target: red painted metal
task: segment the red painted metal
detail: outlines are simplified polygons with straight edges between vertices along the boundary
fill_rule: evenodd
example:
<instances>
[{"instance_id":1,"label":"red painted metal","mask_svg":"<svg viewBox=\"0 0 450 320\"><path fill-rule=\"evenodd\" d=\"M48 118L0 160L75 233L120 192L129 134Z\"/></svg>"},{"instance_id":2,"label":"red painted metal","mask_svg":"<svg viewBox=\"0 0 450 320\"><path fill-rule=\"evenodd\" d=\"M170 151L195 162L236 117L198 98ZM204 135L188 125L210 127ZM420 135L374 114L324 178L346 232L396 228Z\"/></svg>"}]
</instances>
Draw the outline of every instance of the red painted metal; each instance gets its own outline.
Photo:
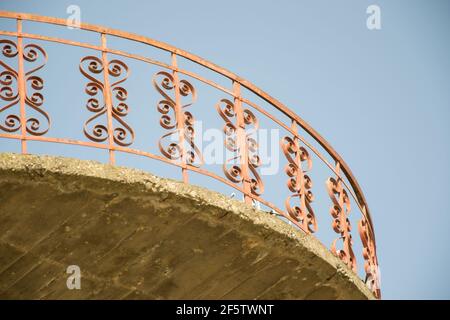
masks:
<instances>
[{"instance_id":1,"label":"red painted metal","mask_svg":"<svg viewBox=\"0 0 450 320\"><path fill-rule=\"evenodd\" d=\"M284 137L280 142L284 154L288 161L288 163L285 168L285 171L289 178L286 185L293 194L287 197L285 201L285 207L290 216L301 224L303 230L308 233L316 232L318 228L314 212L311 206L314 197L310 189L312 188L312 179L305 173L312 169L312 160L308 152L304 147L300 146L299 140L294 136L293 138L289 137ZM291 202L293 198L297 198L300 203L300 206L292 206ZM294 120L292 123L292 129L296 134L297 130L297 125Z\"/></svg>"},{"instance_id":2,"label":"red painted metal","mask_svg":"<svg viewBox=\"0 0 450 320\"><path fill-rule=\"evenodd\" d=\"M197 95L195 89L191 83L184 79L180 80L177 70L177 64L176 55L172 53L172 74L165 71L160 71L155 74L153 78L153 86L163 98L157 104L157 111L161 113L160 124L164 129L171 130L160 138L158 144L160 152L167 158L173 160L178 160L182 170L182 177L184 182L188 184L188 166L193 167L197 167L202 165L204 161L200 151L195 144L195 131L194 127L195 119L192 113L184 110L195 103ZM172 141L165 148L165 140L176 136L177 142ZM182 102L182 98L192 98L189 103Z\"/></svg>"},{"instance_id":3,"label":"red painted metal","mask_svg":"<svg viewBox=\"0 0 450 320\"><path fill-rule=\"evenodd\" d=\"M330 177L326 182L328 192L333 204L330 209L330 213L334 219L332 225L334 231L340 234L341 237L333 241L330 251L340 258L351 269L356 272L356 258L352 247L353 243L351 233L351 225L348 216L351 210L350 199L345 189L344 189L340 178L335 179ZM339 250L337 248L337 241L341 239L343 243L343 248ZM339 174L340 168L340 164L336 162L336 170Z\"/></svg>"}]
</instances>

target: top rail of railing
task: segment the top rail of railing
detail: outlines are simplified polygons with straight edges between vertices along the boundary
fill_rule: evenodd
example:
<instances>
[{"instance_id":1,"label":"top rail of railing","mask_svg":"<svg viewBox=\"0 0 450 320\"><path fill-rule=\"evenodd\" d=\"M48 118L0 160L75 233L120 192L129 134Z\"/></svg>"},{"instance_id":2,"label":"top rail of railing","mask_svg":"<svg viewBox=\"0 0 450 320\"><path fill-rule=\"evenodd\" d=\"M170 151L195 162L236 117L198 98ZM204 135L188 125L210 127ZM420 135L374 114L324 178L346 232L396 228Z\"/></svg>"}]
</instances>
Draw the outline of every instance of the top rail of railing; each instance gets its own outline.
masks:
<instances>
[{"instance_id":1,"label":"top rail of railing","mask_svg":"<svg viewBox=\"0 0 450 320\"><path fill-rule=\"evenodd\" d=\"M306 232L314 232L316 222L310 206L311 199L311 180L305 173L310 166L310 158L306 148L312 151L337 176L327 180L327 189L332 202L331 214L335 220L333 227L343 241L343 250L336 251L334 242L331 250L356 271L351 242L350 227L346 216L350 202L347 191L355 201L363 217L358 226L363 248L366 274L376 296L380 296L377 274L378 262L376 256L375 234L369 209L361 188L349 167L342 158L320 134L289 108L250 82L223 68L191 53L162 42L135 34L85 23L75 24L65 19L28 14L0 11L0 18L15 19L17 23L17 31L0 31L0 35L18 38L16 43L6 40L1 41L4 57L18 57L18 70L14 71L5 63L0 61L4 70L2 86L11 91L11 96L3 95L1 99L12 102L0 109L0 113L16 103L20 105L20 115L7 118L0 137L22 140L22 151L26 154L26 141L30 140L85 145L109 150L112 164L115 151L129 152L174 164L182 168L184 181L187 182L187 171L191 170L210 176L243 192L246 202L259 201L286 217ZM103 52L101 58L89 56L80 61L80 71L89 81L85 90L92 98L101 90L105 107L104 111L108 116L108 124L96 127L92 135L85 133L92 143L59 138L42 137L47 131L41 133L33 132L33 125L39 128L38 120L25 118L25 108L26 104L39 111L41 95L27 96L27 81L33 81L38 91L43 81L38 77L29 75L41 67L25 73L23 67L24 58L27 62L40 52L47 56L40 47L32 45L28 50L35 50L28 57L22 42L23 38L54 42ZM119 60L108 60L107 54L114 54L170 69L172 73L160 72L155 75L154 87L162 96L158 110L163 115L161 125L166 129L177 128L180 142L168 149L160 148L163 156L129 148L123 141L127 131L134 135L133 129L119 119L129 111L124 102L114 106L114 97L123 102L126 98L126 91L117 85L126 79L110 84L108 74L114 76L128 71L128 67ZM223 99L215 106L225 123L224 133L235 138L226 148L238 153L241 160L240 164L224 171L226 179L194 165L194 159L198 154L194 143L193 116L183 109L191 104L182 105L181 99L190 94L195 100L195 90L189 82L178 79L179 74L187 75L232 96L234 101ZM293 137L284 137L281 142L284 154L289 162L287 173L290 178L288 186L300 202L300 207L292 207L286 202L286 213L261 197L262 182L256 171L259 159L255 152L254 140L243 131L250 125L257 127L257 120L252 112L241 105L251 106L290 133ZM64 26L70 26L100 34L101 45L97 45L37 34L22 32L22 20ZM145 44L169 52L172 58L171 65L148 57L108 48L106 36L112 36ZM231 80L232 90L192 72L178 67L176 56L182 57L213 71ZM275 117L268 111L241 95L241 87L245 88L275 108L290 119L291 123L287 124ZM335 163L330 163L322 153L297 132L299 126L322 147ZM90 99L90 112L103 112L99 105L99 101ZM17 101L14 100L11 77L17 80ZM101 73L104 66L105 71L102 81L96 80L92 75ZM113 120L118 121L123 125L122 129L113 128ZM167 115L172 110L175 116L175 125ZM166 94L173 89L173 99ZM87 69L82 68L83 63L88 63ZM102 140L101 135L106 134L108 138ZM108 145L99 143L107 140ZM17 130L22 134L12 134ZM177 152L181 155L175 158Z\"/></svg>"}]
</instances>

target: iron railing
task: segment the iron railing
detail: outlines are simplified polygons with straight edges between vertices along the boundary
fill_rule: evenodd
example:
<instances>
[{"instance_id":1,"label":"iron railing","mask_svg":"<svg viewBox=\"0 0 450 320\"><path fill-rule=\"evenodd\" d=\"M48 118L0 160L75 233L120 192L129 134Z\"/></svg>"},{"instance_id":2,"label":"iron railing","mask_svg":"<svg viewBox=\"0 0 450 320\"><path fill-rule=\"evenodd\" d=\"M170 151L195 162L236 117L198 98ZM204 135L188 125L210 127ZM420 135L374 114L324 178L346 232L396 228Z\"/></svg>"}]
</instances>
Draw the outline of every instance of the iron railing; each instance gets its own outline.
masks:
<instances>
[{"instance_id":1,"label":"iron railing","mask_svg":"<svg viewBox=\"0 0 450 320\"><path fill-rule=\"evenodd\" d=\"M312 164L312 152L331 173L325 184L331 203L330 211L333 229L338 238L332 242L331 251L356 273L357 267L349 218L351 197L356 204L361 214L358 224L364 262L365 281L376 297L380 297L379 277L374 230L368 206L360 186L346 163L322 136L290 109L251 83L224 69L197 56L164 43L145 37L121 31L83 23L76 26L63 19L27 14L0 11L0 19L15 19L16 31L0 31L4 39L0 39L1 58L0 63L0 97L4 104L0 106L0 138L20 140L22 154L27 154L27 143L34 141L75 145L104 149L108 151L110 164L115 164L115 155L119 152L138 155L161 161L180 168L184 182L188 183L190 170L213 178L241 192L247 204L260 203L310 235L318 230L318 222L312 208L312 181L309 174ZM86 80L87 108L93 114L84 124L83 131L88 141L49 136L50 116L44 107L43 80L37 73L46 63L48 58L43 46L31 43L25 44L28 39L62 44L94 50L99 54L81 57L78 68ZM161 96L156 108L161 115L160 124L167 131L158 142L160 154L131 148L136 134L133 128L124 120L129 110L127 103L127 91L122 85L130 74L128 66L120 59L110 59L111 54L162 68L153 75L154 94ZM234 153L235 164L227 161L223 164L223 176L205 169L201 152L196 144L194 111L187 111L196 99L197 93L193 85L182 77L190 77L223 93L224 98L219 100L215 106L218 114L224 122L223 130L227 149ZM259 160L256 141L246 129L250 127L257 130L259 125L255 112L259 113L289 134L280 140L281 150L287 161L285 169L290 194L285 200L284 208L279 208L264 195L264 177L258 173ZM100 45L48 36L23 32L23 21L63 26L75 27L96 33L100 39ZM134 54L112 48L107 45L107 37L116 37L144 44L169 53L171 57L171 64L155 60L147 56ZM180 68L177 64L178 56L213 71L229 82L229 87L223 86L194 72ZM278 110L288 121L275 116L273 112L241 94L243 88L270 105L273 110ZM39 57L43 62L25 71L24 63L36 63ZM176 140L165 146L163 140L169 136ZM14 60L18 68L11 67L9 60ZM98 122L101 116L107 117L105 123ZM304 136L310 137L314 143L308 142ZM28 116L31 110L38 116ZM324 150L322 154L314 142Z\"/></svg>"}]
</instances>

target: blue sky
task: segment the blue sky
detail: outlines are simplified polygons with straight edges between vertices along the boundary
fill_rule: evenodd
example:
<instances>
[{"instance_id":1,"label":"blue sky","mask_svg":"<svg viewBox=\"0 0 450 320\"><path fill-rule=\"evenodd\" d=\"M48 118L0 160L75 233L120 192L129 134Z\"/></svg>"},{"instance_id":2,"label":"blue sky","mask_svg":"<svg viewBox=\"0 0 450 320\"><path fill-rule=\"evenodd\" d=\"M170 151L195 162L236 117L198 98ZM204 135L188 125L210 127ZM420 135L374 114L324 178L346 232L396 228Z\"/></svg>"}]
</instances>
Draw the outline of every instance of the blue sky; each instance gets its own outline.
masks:
<instances>
[{"instance_id":1,"label":"blue sky","mask_svg":"<svg viewBox=\"0 0 450 320\"><path fill-rule=\"evenodd\" d=\"M82 21L140 34L166 42L196 54L230 70L254 83L287 105L321 133L342 156L351 167L366 195L374 220L381 268L383 297L389 299L450 299L450 281L447 274L450 257L449 239L450 213L449 197L450 77L450 2L444 0L338 1L198 1L161 1L16 1L0 2L0 9L66 18L66 8L73 3L81 7ZM85 100L80 82L86 81L80 75L57 77L56 70L46 77L49 110L53 108L54 123L67 114L65 108L82 108ZM48 45L49 60L48 67L51 71L53 61L72 61L76 72L80 56L55 45ZM375 3L381 7L382 30L371 31L366 28L366 7ZM150 75L147 82L128 79L130 96L151 90ZM79 92L77 96L50 97L51 84ZM137 119L129 118L137 129L150 130L156 125ZM327 211L315 211L326 230L331 220ZM121 50L133 51L134 47L122 41ZM0 29L11 29L13 25L1 20ZM49 153L60 153L51 147L42 147ZM325 189L321 180L314 187ZM11 147L2 141L2 151ZM76 37L77 33L65 30L66 34ZM93 152L82 157L96 158ZM145 97L134 103L145 104ZM149 169L158 174L167 172ZM325 210L330 202L322 204ZM136 65L130 62L130 69ZM70 126L61 129L70 130Z\"/></svg>"}]
</instances>

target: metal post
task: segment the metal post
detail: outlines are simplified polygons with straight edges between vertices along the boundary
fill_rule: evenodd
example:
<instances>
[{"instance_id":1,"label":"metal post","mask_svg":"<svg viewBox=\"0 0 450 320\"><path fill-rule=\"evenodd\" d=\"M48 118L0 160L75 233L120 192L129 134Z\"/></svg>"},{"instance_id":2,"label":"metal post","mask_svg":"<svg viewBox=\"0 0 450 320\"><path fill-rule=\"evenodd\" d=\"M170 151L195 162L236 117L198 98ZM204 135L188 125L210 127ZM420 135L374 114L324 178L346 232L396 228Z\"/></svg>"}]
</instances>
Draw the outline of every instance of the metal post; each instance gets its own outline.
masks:
<instances>
[{"instance_id":1,"label":"metal post","mask_svg":"<svg viewBox=\"0 0 450 320\"><path fill-rule=\"evenodd\" d=\"M238 150L240 157L240 164L243 180L242 180L244 195L244 199L245 203L252 204L251 191L251 181L249 177L248 161L247 138L245 130L245 123L244 116L241 103L240 94L240 85L237 81L233 81L233 91L235 96L234 100L235 110L237 117L237 133L236 131L237 139Z\"/></svg>"},{"instance_id":2,"label":"metal post","mask_svg":"<svg viewBox=\"0 0 450 320\"><path fill-rule=\"evenodd\" d=\"M109 161L111 165L115 164L114 146L114 142L112 116L112 103L110 86L109 79L109 63L107 57L107 47L106 36L103 32L101 35L102 53L102 58L104 81L104 93L103 91L106 106L107 108L107 122L109 150Z\"/></svg>"},{"instance_id":3,"label":"metal post","mask_svg":"<svg viewBox=\"0 0 450 320\"><path fill-rule=\"evenodd\" d=\"M20 112L21 134L21 150L22 154L27 154L26 133L26 112L25 108L26 90L25 78L24 69L23 44L23 39L21 35L22 31L22 20L17 18L17 30L18 34L17 39L18 61L18 83L20 107Z\"/></svg>"},{"instance_id":4,"label":"metal post","mask_svg":"<svg viewBox=\"0 0 450 320\"><path fill-rule=\"evenodd\" d=\"M301 211L306 214L307 210L306 203L305 181L304 174L302 166L302 160L301 158L299 142L295 135L293 138L295 145L296 155L295 160L298 168L296 178L297 184L296 188L300 196L300 201ZM309 233L308 222L305 216L302 221L303 230ZM293 120L291 126L291 127L295 134L298 134L297 128L297 124L295 120Z\"/></svg>"},{"instance_id":5,"label":"metal post","mask_svg":"<svg viewBox=\"0 0 450 320\"><path fill-rule=\"evenodd\" d=\"M177 129L179 136L179 144L181 155L182 172L183 182L188 184L188 174L186 166L186 155L184 143L185 137L184 138L185 130L184 126L185 124L184 114L182 109L180 91L179 85L179 81L177 69L178 65L177 64L176 54L172 52L171 56L172 60L173 72L174 85L175 97L175 113L176 119Z\"/></svg>"}]
</instances>

